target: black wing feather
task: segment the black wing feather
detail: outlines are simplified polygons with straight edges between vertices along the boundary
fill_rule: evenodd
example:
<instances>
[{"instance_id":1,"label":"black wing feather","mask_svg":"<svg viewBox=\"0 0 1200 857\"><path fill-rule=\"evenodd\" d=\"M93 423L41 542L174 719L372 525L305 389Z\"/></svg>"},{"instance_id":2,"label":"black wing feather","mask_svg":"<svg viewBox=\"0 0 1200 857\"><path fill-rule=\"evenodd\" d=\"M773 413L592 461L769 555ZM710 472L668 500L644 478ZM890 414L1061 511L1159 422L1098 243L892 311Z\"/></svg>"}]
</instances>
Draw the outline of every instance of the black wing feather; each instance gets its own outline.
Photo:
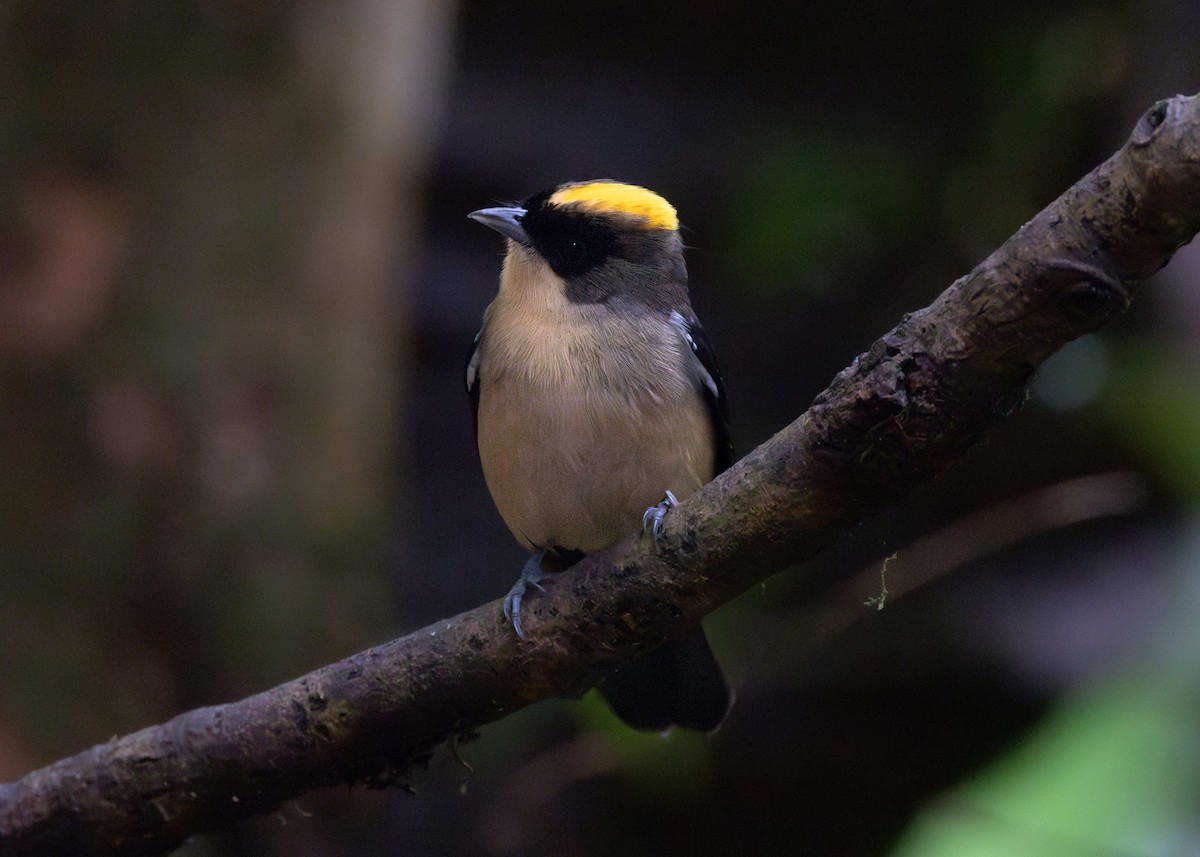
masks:
<instances>
[{"instance_id":1,"label":"black wing feather","mask_svg":"<svg viewBox=\"0 0 1200 857\"><path fill-rule=\"evenodd\" d=\"M483 330L482 327L475 337L466 361L464 374L466 387L472 411L473 427L476 440L478 440L478 415L480 396L480 380L479 373L480 351Z\"/></svg>"},{"instance_id":2,"label":"black wing feather","mask_svg":"<svg viewBox=\"0 0 1200 857\"><path fill-rule=\"evenodd\" d=\"M700 386L710 416L714 438L714 476L729 468L734 461L734 457L727 400L723 381L711 341L697 319L692 317L682 319L688 343L713 385L703 382Z\"/></svg>"}]
</instances>

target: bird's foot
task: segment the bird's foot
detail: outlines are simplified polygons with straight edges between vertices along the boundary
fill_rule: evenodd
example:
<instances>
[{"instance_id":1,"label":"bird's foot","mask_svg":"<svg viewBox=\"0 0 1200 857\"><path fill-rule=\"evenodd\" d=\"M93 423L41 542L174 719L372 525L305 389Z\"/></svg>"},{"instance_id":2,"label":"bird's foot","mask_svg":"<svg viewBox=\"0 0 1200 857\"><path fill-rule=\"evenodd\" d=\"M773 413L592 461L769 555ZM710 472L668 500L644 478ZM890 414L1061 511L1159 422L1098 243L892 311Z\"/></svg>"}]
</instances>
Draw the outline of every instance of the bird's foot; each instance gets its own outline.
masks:
<instances>
[{"instance_id":1,"label":"bird's foot","mask_svg":"<svg viewBox=\"0 0 1200 857\"><path fill-rule=\"evenodd\" d=\"M660 547L663 531L663 519L668 511L679 504L671 490L667 490L663 500L653 506L647 508L643 516L641 532L644 536L648 531L652 534L656 547Z\"/></svg>"},{"instance_id":2,"label":"bird's foot","mask_svg":"<svg viewBox=\"0 0 1200 857\"><path fill-rule=\"evenodd\" d=\"M520 618L520 610L522 601L530 586L544 593L545 589L540 583L553 575L542 568L542 560L545 555L545 551L538 551L532 555L524 567L518 580L512 587L503 600L503 613L506 619L511 622L515 631L519 638L525 639Z\"/></svg>"}]
</instances>

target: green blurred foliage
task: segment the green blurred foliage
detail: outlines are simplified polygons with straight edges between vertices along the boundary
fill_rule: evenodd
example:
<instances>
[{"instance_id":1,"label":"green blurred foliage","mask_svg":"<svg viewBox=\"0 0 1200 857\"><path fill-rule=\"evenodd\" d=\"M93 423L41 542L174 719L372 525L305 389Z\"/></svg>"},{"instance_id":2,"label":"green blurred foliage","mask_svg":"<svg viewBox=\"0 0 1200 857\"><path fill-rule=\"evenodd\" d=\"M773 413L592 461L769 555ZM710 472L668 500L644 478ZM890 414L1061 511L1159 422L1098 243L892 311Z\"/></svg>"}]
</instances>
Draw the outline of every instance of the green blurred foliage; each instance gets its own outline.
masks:
<instances>
[{"instance_id":1,"label":"green blurred foliage","mask_svg":"<svg viewBox=\"0 0 1200 857\"><path fill-rule=\"evenodd\" d=\"M1121 434L1129 446L1143 456L1146 464L1181 503L1193 508L1200 508L1200 369L1192 360L1169 350L1160 342L1132 341L1118 349L1112 380L1102 400L1102 414Z\"/></svg>"},{"instance_id":2,"label":"green blurred foliage","mask_svg":"<svg viewBox=\"0 0 1200 857\"><path fill-rule=\"evenodd\" d=\"M728 252L739 264L722 278L748 298L770 299L774 288L822 294L845 286L899 248L921 207L920 159L901 145L830 129L805 129L772 146L760 143L747 159L749 174L741 178L744 184Z\"/></svg>"},{"instance_id":3,"label":"green blurred foliage","mask_svg":"<svg viewBox=\"0 0 1200 857\"><path fill-rule=\"evenodd\" d=\"M1100 158L1121 141L1118 136L1096 141L1097 113L1127 79L1130 31L1126 14L1108 6L1067 11L1051 22L1014 13L1003 20L972 53L977 60L978 125L974 142L966 148L975 156L952 167L943 180L942 215L960 247L972 257L979 257L994 248L1061 190L1055 182L1072 152Z\"/></svg>"},{"instance_id":4,"label":"green blurred foliage","mask_svg":"<svg viewBox=\"0 0 1200 857\"><path fill-rule=\"evenodd\" d=\"M1029 736L975 778L932 802L910 827L891 857L987 857L1012 854L1099 857L1115 854L1166 857L1194 851L1200 804L1200 745L1194 725L1200 720L1200 639L1195 632L1200 620L1200 532L1194 530L1173 561L1179 565L1178 589L1153 638L1138 650L1133 662L1117 664L1070 694Z\"/></svg>"},{"instance_id":5,"label":"green blurred foliage","mask_svg":"<svg viewBox=\"0 0 1200 857\"><path fill-rule=\"evenodd\" d=\"M737 203L727 255L735 261L721 279L737 286L744 297L777 300L786 293L826 294L846 288L937 240L939 230L973 265L1051 199L1067 159L1081 150L1090 154L1089 136L1096 132L1092 108L1101 108L1124 81L1130 52L1128 23L1122 12L1103 8L1068 10L1054 20L998 8L994 25L978 32L979 41L971 46L972 122L945 124L957 138L933 141L918 130L927 117L911 121L911 127L881 127L870 114L836 126L805 124L747 140L735 175Z\"/></svg>"},{"instance_id":6,"label":"green blurred foliage","mask_svg":"<svg viewBox=\"0 0 1200 857\"><path fill-rule=\"evenodd\" d=\"M1194 837L1200 786L1200 743L1195 739L1196 703L1174 680L1146 675L1113 680L1078 693L1060 706L1029 738L977 778L939 799L915 822L893 853L893 857L1000 857L1017 854L1033 857L1104 857L1115 854L1168 857L1187 852Z\"/></svg>"}]
</instances>

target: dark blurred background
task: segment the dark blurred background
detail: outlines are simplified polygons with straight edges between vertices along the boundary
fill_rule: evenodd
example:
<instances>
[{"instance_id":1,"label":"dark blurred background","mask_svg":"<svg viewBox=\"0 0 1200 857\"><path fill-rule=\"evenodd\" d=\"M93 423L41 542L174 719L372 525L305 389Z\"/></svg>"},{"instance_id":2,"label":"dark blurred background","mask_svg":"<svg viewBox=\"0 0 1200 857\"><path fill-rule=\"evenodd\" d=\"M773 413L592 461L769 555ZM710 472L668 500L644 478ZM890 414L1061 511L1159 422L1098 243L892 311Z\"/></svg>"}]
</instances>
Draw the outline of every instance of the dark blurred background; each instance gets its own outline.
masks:
<instances>
[{"instance_id":1,"label":"dark blurred background","mask_svg":"<svg viewBox=\"0 0 1200 857\"><path fill-rule=\"evenodd\" d=\"M570 179L609 177L648 185L675 203L686 226L695 305L721 355L742 453L796 417L830 378L906 312L924 305L1116 147L1154 99L1200 89L1200 12L1190 0L972 4L943 0L823 5L610 2L597 7L425 0L110 2L8 0L0 18L0 780L199 705L227 702L503 594L525 560L491 507L477 464L462 376L467 348L496 286L502 242L465 213ZM1200 852L1200 385L1200 253L1185 248L1117 325L1068 347L1045 366L1025 408L962 464L812 562L771 579L710 617L707 627L739 695L729 720L715 737L638 735L620 726L597 700L543 703L509 718L412 777L415 793L330 790L179 849L185 855L721 855L1170 855Z\"/></svg>"}]
</instances>

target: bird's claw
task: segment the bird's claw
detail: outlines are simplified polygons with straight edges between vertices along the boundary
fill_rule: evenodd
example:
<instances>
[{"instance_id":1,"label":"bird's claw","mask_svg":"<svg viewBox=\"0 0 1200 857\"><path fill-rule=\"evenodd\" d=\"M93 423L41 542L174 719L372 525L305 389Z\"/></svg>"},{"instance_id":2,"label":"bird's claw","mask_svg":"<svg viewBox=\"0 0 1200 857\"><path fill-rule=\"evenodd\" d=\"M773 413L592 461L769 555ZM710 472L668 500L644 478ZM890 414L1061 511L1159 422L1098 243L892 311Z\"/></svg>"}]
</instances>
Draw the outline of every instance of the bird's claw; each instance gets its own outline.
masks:
<instances>
[{"instance_id":1,"label":"bird's claw","mask_svg":"<svg viewBox=\"0 0 1200 857\"><path fill-rule=\"evenodd\" d=\"M661 545L663 530L663 519L668 511L678 505L678 501L671 491L667 489L663 500L653 506L647 508L643 516L641 531L643 535L648 531L652 534L656 548Z\"/></svg>"},{"instance_id":2,"label":"bird's claw","mask_svg":"<svg viewBox=\"0 0 1200 857\"><path fill-rule=\"evenodd\" d=\"M518 580L503 599L502 608L505 619L511 623L519 639L525 639L520 619L520 610L522 601L530 586L544 593L545 589L540 583L552 576L550 572L545 571L540 564L545 552L539 551L533 555L524 567Z\"/></svg>"}]
</instances>

